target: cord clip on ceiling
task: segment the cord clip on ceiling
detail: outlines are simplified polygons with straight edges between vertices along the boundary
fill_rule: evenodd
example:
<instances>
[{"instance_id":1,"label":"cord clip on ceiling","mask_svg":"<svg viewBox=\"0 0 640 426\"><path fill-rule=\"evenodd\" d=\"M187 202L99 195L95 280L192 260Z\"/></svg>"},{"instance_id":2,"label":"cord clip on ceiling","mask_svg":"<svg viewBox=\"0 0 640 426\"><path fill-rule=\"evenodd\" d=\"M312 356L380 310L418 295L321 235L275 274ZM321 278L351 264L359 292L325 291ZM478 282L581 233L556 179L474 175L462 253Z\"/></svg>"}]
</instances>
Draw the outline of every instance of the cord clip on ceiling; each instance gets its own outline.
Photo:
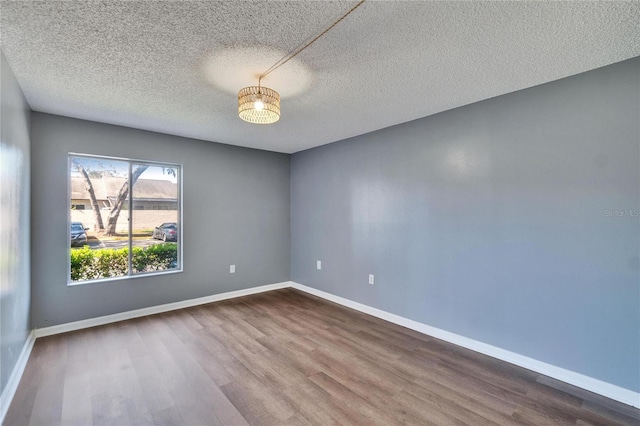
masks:
<instances>
[{"instance_id":1,"label":"cord clip on ceiling","mask_svg":"<svg viewBox=\"0 0 640 426\"><path fill-rule=\"evenodd\" d=\"M242 89L238 92L238 113L240 118L247 122L259 124L269 124L277 122L280 117L280 96L275 90L261 86L261 80L269 74L292 59L307 48L339 23L365 2L361 0L353 7L327 28L307 43L303 42L290 52L284 56L259 76L258 82L258 86L249 86Z\"/></svg>"}]
</instances>

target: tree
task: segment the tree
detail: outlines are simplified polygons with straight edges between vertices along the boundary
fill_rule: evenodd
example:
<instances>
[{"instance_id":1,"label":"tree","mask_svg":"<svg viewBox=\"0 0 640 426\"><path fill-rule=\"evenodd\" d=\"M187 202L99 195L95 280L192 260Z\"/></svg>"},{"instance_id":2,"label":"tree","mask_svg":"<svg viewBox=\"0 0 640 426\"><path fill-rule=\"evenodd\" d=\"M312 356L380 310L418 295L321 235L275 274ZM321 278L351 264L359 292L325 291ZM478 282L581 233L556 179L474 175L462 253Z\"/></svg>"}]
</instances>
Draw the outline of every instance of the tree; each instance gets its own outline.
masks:
<instances>
[{"instance_id":1,"label":"tree","mask_svg":"<svg viewBox=\"0 0 640 426\"><path fill-rule=\"evenodd\" d=\"M162 167L163 173L164 174L170 175L174 177L174 178L177 177L177 171L175 168L169 167Z\"/></svg>"},{"instance_id":2,"label":"tree","mask_svg":"<svg viewBox=\"0 0 640 426\"><path fill-rule=\"evenodd\" d=\"M116 233L116 227L119 216L129 194L129 182L127 179L120 188L108 216L106 230L104 224L92 182L92 178L102 179L105 175L114 177L123 175L123 171L114 166L114 162L108 162L105 164L101 162L92 162L83 164L74 157L73 163L85 180L95 218L95 227L100 231L105 232L107 236L114 236ZM149 167L148 165L138 165L131 175L131 185L134 186L138 179ZM169 175L176 177L178 172L175 168L167 167L162 167L163 173ZM131 202L129 209L131 210Z\"/></svg>"},{"instance_id":3,"label":"tree","mask_svg":"<svg viewBox=\"0 0 640 426\"><path fill-rule=\"evenodd\" d=\"M88 173L83 166L83 165L76 161L74 163L79 172L83 177L87 186L86 185L86 189L89 194L91 204L94 215L94 231L104 232L104 226L98 202L95 193L92 182L90 178Z\"/></svg>"},{"instance_id":4,"label":"tree","mask_svg":"<svg viewBox=\"0 0 640 426\"><path fill-rule=\"evenodd\" d=\"M129 193L129 182L125 181L119 191L115 203L108 216L106 234L108 236L112 236L116 234L116 226L120 213ZM147 165L139 165L131 175L131 185L133 186L141 175L149 166ZM129 210L131 211L131 204L130 202Z\"/></svg>"}]
</instances>

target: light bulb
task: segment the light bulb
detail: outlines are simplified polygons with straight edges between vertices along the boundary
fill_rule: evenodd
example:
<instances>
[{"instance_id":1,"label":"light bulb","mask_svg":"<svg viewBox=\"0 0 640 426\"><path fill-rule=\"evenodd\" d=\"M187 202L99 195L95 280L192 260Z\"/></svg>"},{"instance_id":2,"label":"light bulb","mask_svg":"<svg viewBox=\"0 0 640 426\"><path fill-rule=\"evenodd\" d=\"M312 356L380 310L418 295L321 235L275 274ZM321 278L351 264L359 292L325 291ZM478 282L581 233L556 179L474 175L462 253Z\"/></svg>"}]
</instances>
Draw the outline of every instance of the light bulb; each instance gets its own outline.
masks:
<instances>
[{"instance_id":1,"label":"light bulb","mask_svg":"<svg viewBox=\"0 0 640 426\"><path fill-rule=\"evenodd\" d=\"M260 99L259 99L254 102L254 109L258 111L262 111L264 108L264 104L262 100Z\"/></svg>"}]
</instances>

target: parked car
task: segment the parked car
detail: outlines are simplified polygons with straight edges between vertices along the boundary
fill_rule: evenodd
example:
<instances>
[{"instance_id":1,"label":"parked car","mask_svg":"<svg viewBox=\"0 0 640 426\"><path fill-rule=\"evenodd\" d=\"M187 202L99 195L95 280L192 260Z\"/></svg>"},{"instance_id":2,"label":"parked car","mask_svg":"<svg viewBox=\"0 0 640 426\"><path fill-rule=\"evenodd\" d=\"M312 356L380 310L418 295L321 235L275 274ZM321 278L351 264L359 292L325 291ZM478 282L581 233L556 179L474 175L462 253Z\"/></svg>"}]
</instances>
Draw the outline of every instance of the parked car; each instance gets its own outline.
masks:
<instances>
[{"instance_id":1,"label":"parked car","mask_svg":"<svg viewBox=\"0 0 640 426\"><path fill-rule=\"evenodd\" d=\"M70 236L71 246L82 246L87 244L87 236L86 232L89 228L84 227L84 225L80 222L72 222L70 228Z\"/></svg>"},{"instance_id":2,"label":"parked car","mask_svg":"<svg viewBox=\"0 0 640 426\"><path fill-rule=\"evenodd\" d=\"M154 229L153 234L153 239L160 239L164 241L177 241L177 224L171 222L169 223L164 223Z\"/></svg>"}]
</instances>

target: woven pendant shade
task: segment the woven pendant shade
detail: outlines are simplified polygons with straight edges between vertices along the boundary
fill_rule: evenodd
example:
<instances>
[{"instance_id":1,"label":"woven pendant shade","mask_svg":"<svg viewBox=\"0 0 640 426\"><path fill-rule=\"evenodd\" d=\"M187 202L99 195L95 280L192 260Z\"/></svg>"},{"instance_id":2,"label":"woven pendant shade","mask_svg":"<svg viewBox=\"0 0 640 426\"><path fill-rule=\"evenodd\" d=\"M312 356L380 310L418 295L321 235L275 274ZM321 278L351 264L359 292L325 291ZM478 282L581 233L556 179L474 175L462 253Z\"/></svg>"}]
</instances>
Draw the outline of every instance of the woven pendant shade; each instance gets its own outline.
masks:
<instances>
[{"instance_id":1,"label":"woven pendant shade","mask_svg":"<svg viewBox=\"0 0 640 426\"><path fill-rule=\"evenodd\" d=\"M277 91L265 87L257 86L249 86L240 90L238 94L238 113L241 119L250 123L263 124L269 124L277 122L280 117L280 97Z\"/></svg>"}]
</instances>

